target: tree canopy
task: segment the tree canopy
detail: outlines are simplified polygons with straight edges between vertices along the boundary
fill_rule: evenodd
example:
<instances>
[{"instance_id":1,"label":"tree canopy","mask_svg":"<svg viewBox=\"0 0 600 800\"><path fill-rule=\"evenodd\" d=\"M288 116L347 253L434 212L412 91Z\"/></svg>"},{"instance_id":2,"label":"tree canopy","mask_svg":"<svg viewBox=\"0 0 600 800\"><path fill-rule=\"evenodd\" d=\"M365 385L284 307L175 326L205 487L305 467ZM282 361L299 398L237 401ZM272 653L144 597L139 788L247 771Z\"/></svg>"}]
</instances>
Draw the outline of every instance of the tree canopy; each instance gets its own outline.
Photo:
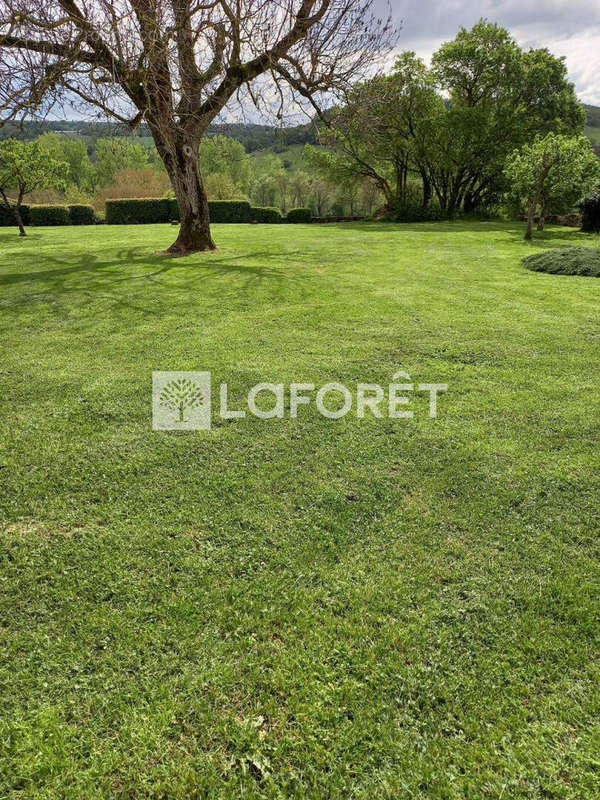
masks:
<instances>
[{"instance_id":1,"label":"tree canopy","mask_svg":"<svg viewBox=\"0 0 600 800\"><path fill-rule=\"evenodd\" d=\"M514 194L525 202L527 207L527 226L525 238L531 239L535 212L540 210L540 228L544 223L544 217L551 203L571 196L573 203L600 180L600 161L595 155L588 139L582 136L572 137L551 133L543 137L537 137L533 143L524 145L520 150L514 152L508 160L505 170Z\"/></svg>"},{"instance_id":2,"label":"tree canopy","mask_svg":"<svg viewBox=\"0 0 600 800\"><path fill-rule=\"evenodd\" d=\"M4 205L13 215L21 236L27 235L21 217L20 209L24 195L40 188L63 188L69 165L48 155L37 142L26 143L11 139L0 142L0 196ZM11 191L16 197L10 197Z\"/></svg>"},{"instance_id":3,"label":"tree canopy","mask_svg":"<svg viewBox=\"0 0 600 800\"><path fill-rule=\"evenodd\" d=\"M552 132L567 135L581 133L586 115L568 80L564 60L553 56L547 49L523 51L505 29L483 19L470 30L461 29L455 39L442 45L432 58L431 70L410 51L398 58L391 74L358 84L350 92L345 104L334 109L326 118L321 140L332 148L331 155L310 151L310 158L325 172L368 177L380 187L391 211L406 199L410 177L421 180L424 207L435 197L442 210L450 214L463 207L467 212L494 202L506 188L504 166L509 153L537 136Z\"/></svg>"}]
</instances>

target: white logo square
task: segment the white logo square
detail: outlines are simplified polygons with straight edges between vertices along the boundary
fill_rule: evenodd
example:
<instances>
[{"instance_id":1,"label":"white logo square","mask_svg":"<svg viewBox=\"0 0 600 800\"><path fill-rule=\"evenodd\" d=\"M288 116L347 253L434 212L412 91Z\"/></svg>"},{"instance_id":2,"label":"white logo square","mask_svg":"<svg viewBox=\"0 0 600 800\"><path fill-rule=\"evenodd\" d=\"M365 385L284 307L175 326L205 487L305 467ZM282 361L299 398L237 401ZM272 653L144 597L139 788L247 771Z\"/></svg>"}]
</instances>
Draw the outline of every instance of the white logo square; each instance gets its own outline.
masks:
<instances>
[{"instance_id":1,"label":"white logo square","mask_svg":"<svg viewBox=\"0 0 600 800\"><path fill-rule=\"evenodd\" d=\"M211 372L179 371L153 371L152 408L153 412L152 425L153 430L209 430L211 426Z\"/></svg>"}]
</instances>

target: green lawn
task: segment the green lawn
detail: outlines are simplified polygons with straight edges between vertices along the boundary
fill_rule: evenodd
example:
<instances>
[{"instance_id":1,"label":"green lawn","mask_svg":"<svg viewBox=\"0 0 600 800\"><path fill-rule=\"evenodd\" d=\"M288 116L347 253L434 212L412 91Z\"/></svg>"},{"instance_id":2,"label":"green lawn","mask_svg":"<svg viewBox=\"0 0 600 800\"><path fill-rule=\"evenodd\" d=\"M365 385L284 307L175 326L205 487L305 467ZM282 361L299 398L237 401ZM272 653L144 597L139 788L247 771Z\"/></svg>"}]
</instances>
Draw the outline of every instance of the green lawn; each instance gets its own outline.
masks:
<instances>
[{"instance_id":1,"label":"green lawn","mask_svg":"<svg viewBox=\"0 0 600 800\"><path fill-rule=\"evenodd\" d=\"M0 229L1 451L0 796L12 800L191 800L195 798L434 799L600 798L600 567L600 280L531 273L519 263L524 255L565 244L598 245L598 239L555 227L527 245L520 225L460 224L214 227L219 251L175 261L154 255L175 237L170 226L31 229L27 240ZM217 421L211 432L152 432L151 372L158 370L212 370L214 383L228 381L234 406L255 382L388 382L402 368L417 382L449 383L436 420L428 419L425 395L414 401L415 419L324 419L312 405L300 407L298 419Z\"/></svg>"}]
</instances>

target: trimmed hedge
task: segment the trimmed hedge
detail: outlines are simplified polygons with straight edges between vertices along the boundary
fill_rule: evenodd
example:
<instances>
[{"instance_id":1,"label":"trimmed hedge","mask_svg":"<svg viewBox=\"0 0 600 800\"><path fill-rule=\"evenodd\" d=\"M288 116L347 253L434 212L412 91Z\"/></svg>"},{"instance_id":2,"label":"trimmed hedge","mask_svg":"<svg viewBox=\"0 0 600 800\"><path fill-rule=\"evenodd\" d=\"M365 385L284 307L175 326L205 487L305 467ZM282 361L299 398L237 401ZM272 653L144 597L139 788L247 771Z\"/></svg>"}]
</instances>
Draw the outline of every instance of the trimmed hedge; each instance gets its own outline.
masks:
<instances>
[{"instance_id":1,"label":"trimmed hedge","mask_svg":"<svg viewBox=\"0 0 600 800\"><path fill-rule=\"evenodd\" d=\"M168 200L169 206L169 222L176 221L180 221L180 214L177 199L172 198Z\"/></svg>"},{"instance_id":2,"label":"trimmed hedge","mask_svg":"<svg viewBox=\"0 0 600 800\"><path fill-rule=\"evenodd\" d=\"M264 224L274 224L282 222L282 216L279 209L271 207L251 207L251 221Z\"/></svg>"},{"instance_id":3,"label":"trimmed hedge","mask_svg":"<svg viewBox=\"0 0 600 800\"><path fill-rule=\"evenodd\" d=\"M170 201L165 198L158 199L148 198L141 198L137 199L106 200L106 224L140 224L163 223L170 221L169 212Z\"/></svg>"},{"instance_id":4,"label":"trimmed hedge","mask_svg":"<svg viewBox=\"0 0 600 800\"><path fill-rule=\"evenodd\" d=\"M209 202L210 216L211 223L249 223L251 220L251 209L250 204L246 201L214 201Z\"/></svg>"},{"instance_id":5,"label":"trimmed hedge","mask_svg":"<svg viewBox=\"0 0 600 800\"><path fill-rule=\"evenodd\" d=\"M71 223L74 225L90 225L95 224L96 220L94 209L93 206L81 204L68 205Z\"/></svg>"},{"instance_id":6,"label":"trimmed hedge","mask_svg":"<svg viewBox=\"0 0 600 800\"><path fill-rule=\"evenodd\" d=\"M29 211L29 223L33 226L50 226L71 225L71 220L68 207L59 205L31 205Z\"/></svg>"},{"instance_id":7,"label":"trimmed hedge","mask_svg":"<svg viewBox=\"0 0 600 800\"><path fill-rule=\"evenodd\" d=\"M180 216L177 201L173 199L163 198L159 199L145 198L138 199L114 200L106 200L106 224L131 224L160 223L179 220ZM214 201L209 203L210 218L212 223L248 223L252 220L250 204L245 201Z\"/></svg>"},{"instance_id":8,"label":"trimmed hedge","mask_svg":"<svg viewBox=\"0 0 600 800\"><path fill-rule=\"evenodd\" d=\"M160 198L162 199L141 198L137 199L110 200L106 201L106 224L129 224L162 223L172 221L178 221L180 217L178 205L176 199ZM210 201L209 206L211 223L245 223L256 222L266 224L277 224L283 221L280 209L270 207L251 207L247 201ZM311 213L309 209L293 209L288 216L289 222L311 222Z\"/></svg>"},{"instance_id":9,"label":"trimmed hedge","mask_svg":"<svg viewBox=\"0 0 600 800\"><path fill-rule=\"evenodd\" d=\"M312 214L310 208L294 208L289 211L287 215L287 222L292 224L305 223L310 223L312 219Z\"/></svg>"},{"instance_id":10,"label":"trimmed hedge","mask_svg":"<svg viewBox=\"0 0 600 800\"><path fill-rule=\"evenodd\" d=\"M7 227L17 226L13 215L3 204L0 207L0 226ZM21 215L23 223L26 227L30 221L29 217L30 206L22 204L21 207Z\"/></svg>"},{"instance_id":11,"label":"trimmed hedge","mask_svg":"<svg viewBox=\"0 0 600 800\"><path fill-rule=\"evenodd\" d=\"M211 223L246 223L251 221L250 210L250 204L245 201L209 201L209 207L210 219ZM180 217L178 204L176 199L169 199L169 221L179 221Z\"/></svg>"},{"instance_id":12,"label":"trimmed hedge","mask_svg":"<svg viewBox=\"0 0 600 800\"><path fill-rule=\"evenodd\" d=\"M600 233L600 191L583 200L580 205L580 209L582 213L582 225L581 229L583 232Z\"/></svg>"}]
</instances>

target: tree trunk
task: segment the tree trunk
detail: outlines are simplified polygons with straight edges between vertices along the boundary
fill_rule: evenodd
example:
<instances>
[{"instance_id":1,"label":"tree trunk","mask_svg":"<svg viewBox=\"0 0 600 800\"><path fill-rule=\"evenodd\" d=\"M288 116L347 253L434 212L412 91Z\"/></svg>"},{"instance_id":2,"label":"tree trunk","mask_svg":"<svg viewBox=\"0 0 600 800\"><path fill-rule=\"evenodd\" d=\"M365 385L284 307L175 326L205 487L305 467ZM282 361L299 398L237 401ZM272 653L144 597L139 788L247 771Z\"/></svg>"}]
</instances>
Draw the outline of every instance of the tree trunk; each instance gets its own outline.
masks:
<instances>
[{"instance_id":1,"label":"tree trunk","mask_svg":"<svg viewBox=\"0 0 600 800\"><path fill-rule=\"evenodd\" d=\"M16 204L11 203L2 189L0 189L0 195L3 201L3 204L12 215L19 230L20 236L25 237L26 233L23 223L20 211L20 208L23 197L23 191L21 190Z\"/></svg>"},{"instance_id":2,"label":"tree trunk","mask_svg":"<svg viewBox=\"0 0 600 800\"><path fill-rule=\"evenodd\" d=\"M186 144L176 148L175 168L169 173L178 204L180 213L180 227L179 234L175 242L168 248L167 252L180 256L199 251L213 251L216 247L211 236L208 200L199 168L198 157L198 147Z\"/></svg>"},{"instance_id":3,"label":"tree trunk","mask_svg":"<svg viewBox=\"0 0 600 800\"><path fill-rule=\"evenodd\" d=\"M165 126L154 124L149 120L150 128L158 150L170 179L179 208L180 216L180 230L177 238L166 252L175 256L183 256L194 252L211 251L217 249L211 236L208 200L199 167L199 151L200 135L191 135L180 129L164 133Z\"/></svg>"},{"instance_id":4,"label":"tree trunk","mask_svg":"<svg viewBox=\"0 0 600 800\"><path fill-rule=\"evenodd\" d=\"M545 206L542 206L538 220L537 230L542 231L544 230L547 213L547 210Z\"/></svg>"},{"instance_id":5,"label":"tree trunk","mask_svg":"<svg viewBox=\"0 0 600 800\"><path fill-rule=\"evenodd\" d=\"M422 205L424 210L428 209L431 202L432 194L432 190L431 183L425 172L421 172L421 176L423 185L423 201Z\"/></svg>"},{"instance_id":6,"label":"tree trunk","mask_svg":"<svg viewBox=\"0 0 600 800\"><path fill-rule=\"evenodd\" d=\"M528 208L527 225L525 236L525 240L531 240L533 235L533 227L536 205L536 203L530 203Z\"/></svg>"},{"instance_id":7,"label":"tree trunk","mask_svg":"<svg viewBox=\"0 0 600 800\"><path fill-rule=\"evenodd\" d=\"M24 227L21 215L19 206L12 206L12 212L16 223L19 230L19 235L25 238L26 234L25 227Z\"/></svg>"}]
</instances>

